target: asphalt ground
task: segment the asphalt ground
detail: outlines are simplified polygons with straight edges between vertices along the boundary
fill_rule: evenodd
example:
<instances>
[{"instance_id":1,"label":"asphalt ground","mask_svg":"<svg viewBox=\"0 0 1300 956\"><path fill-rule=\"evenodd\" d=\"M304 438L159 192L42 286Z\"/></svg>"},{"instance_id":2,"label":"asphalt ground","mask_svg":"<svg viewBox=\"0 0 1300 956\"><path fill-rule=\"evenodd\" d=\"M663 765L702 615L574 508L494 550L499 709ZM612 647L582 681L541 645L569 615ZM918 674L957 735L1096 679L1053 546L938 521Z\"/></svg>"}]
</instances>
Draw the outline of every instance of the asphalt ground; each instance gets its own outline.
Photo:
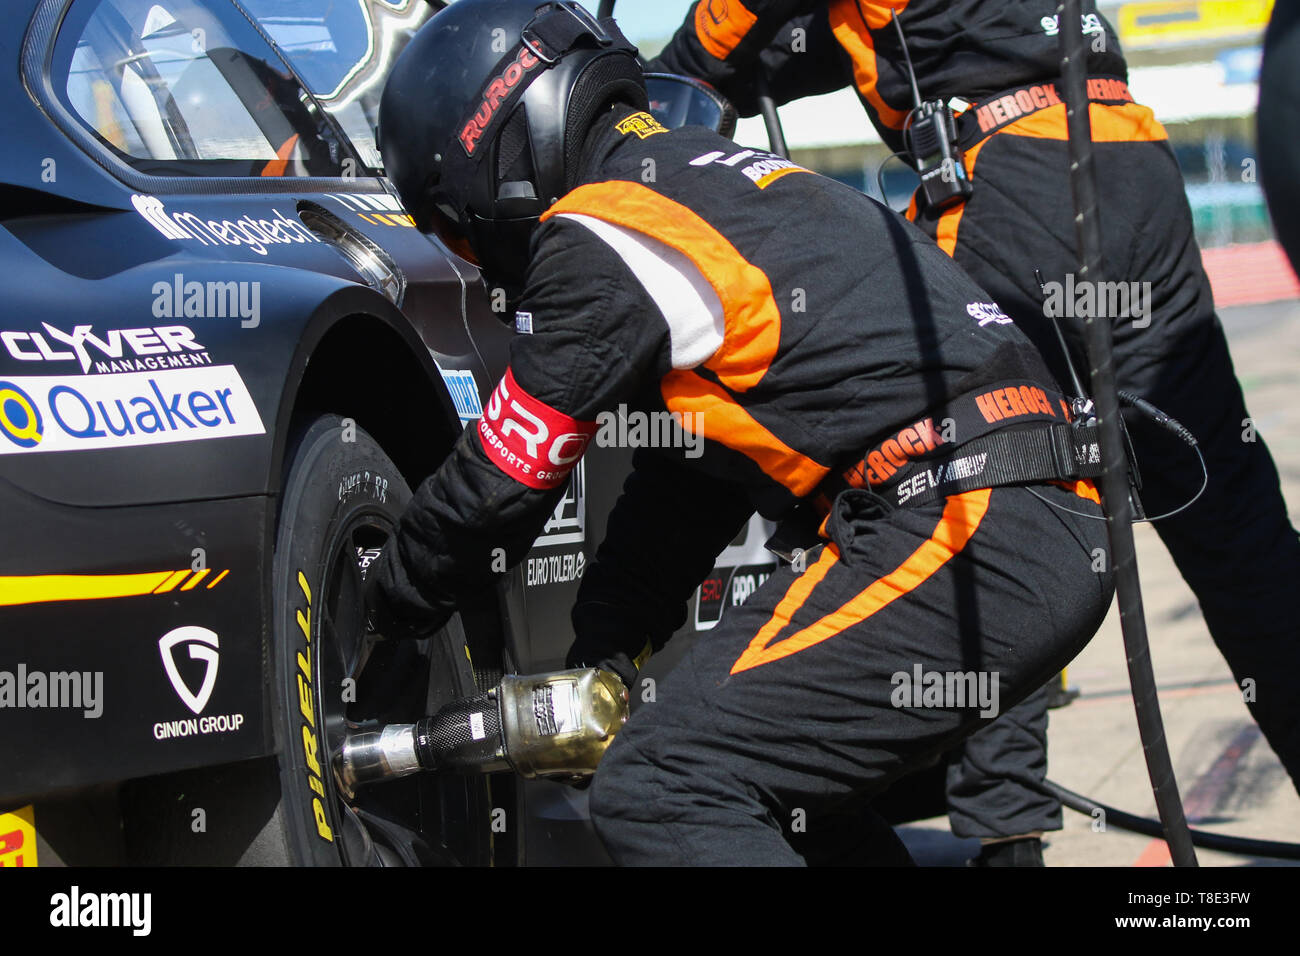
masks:
<instances>
[{"instance_id":1,"label":"asphalt ground","mask_svg":"<svg viewBox=\"0 0 1300 956\"><path fill-rule=\"evenodd\" d=\"M1300 843L1300 796L1250 716L1229 670L1210 637L1195 600L1151 527L1138 526L1136 537L1153 662L1171 757L1190 824L1206 831ZM1156 812L1135 719L1118 616L1114 607L1103 628L1068 669L1068 683L1081 695L1067 707L1051 711L1049 733L1049 777L1062 786L1119 809L1154 819ZM1220 310L1249 409L1278 466L1293 525L1300 525L1300 380L1296 360L1300 353L1300 300ZM1130 833L1066 808L1063 830L1048 834L1044 856L1048 866L1168 866L1170 860L1163 841ZM960 866L978 851L978 841L953 838L945 816L900 827L900 834L921 866ZM1300 865L1300 861L1287 862L1197 850L1202 867Z\"/></svg>"}]
</instances>

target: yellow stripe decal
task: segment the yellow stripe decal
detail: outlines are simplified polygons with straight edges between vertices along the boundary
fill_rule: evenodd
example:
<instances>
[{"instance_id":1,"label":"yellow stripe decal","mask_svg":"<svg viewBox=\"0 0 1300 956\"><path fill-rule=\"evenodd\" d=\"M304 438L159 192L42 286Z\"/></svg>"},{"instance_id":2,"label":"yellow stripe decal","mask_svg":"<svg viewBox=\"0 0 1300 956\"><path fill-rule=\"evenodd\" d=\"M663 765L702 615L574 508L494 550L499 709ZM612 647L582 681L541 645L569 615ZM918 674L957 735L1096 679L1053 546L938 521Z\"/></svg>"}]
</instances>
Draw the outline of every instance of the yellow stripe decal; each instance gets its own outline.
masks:
<instances>
[{"instance_id":1,"label":"yellow stripe decal","mask_svg":"<svg viewBox=\"0 0 1300 956\"><path fill-rule=\"evenodd\" d=\"M98 600L169 593L193 572L187 569L176 571L161 571L127 574L93 575L56 575L0 576L0 606L15 606L65 601ZM208 572L203 570L181 590L188 590L199 582ZM228 572L224 571L209 587L213 587Z\"/></svg>"},{"instance_id":2,"label":"yellow stripe decal","mask_svg":"<svg viewBox=\"0 0 1300 956\"><path fill-rule=\"evenodd\" d=\"M155 594L167 593L176 588L190 573L188 570L180 570L172 573L170 577L157 588L154 591Z\"/></svg>"},{"instance_id":3,"label":"yellow stripe decal","mask_svg":"<svg viewBox=\"0 0 1300 956\"><path fill-rule=\"evenodd\" d=\"M209 570L205 569L199 571L181 587L181 591L188 591L193 589L209 574Z\"/></svg>"}]
</instances>

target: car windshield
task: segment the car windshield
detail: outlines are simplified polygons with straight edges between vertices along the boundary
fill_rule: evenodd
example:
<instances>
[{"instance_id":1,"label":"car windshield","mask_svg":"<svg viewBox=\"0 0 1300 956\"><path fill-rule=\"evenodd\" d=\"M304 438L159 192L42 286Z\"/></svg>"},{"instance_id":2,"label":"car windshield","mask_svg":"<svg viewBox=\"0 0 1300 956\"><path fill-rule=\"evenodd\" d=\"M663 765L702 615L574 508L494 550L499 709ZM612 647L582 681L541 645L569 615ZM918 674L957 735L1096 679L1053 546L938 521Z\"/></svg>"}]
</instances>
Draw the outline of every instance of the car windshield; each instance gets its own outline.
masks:
<instances>
[{"instance_id":1,"label":"car windshield","mask_svg":"<svg viewBox=\"0 0 1300 956\"><path fill-rule=\"evenodd\" d=\"M334 115L369 168L382 172L382 160L376 144L378 101L392 64L414 32L444 4L415 0L336 0L326 3L316 0L238 0L274 41L321 104ZM693 0L660 0L654 4L625 0L614 10L622 28L649 56L658 51L681 23ZM595 14L600 4L593 0L584 4Z\"/></svg>"},{"instance_id":2,"label":"car windshield","mask_svg":"<svg viewBox=\"0 0 1300 956\"><path fill-rule=\"evenodd\" d=\"M382 171L382 161L375 143L379 98L392 63L414 33L433 13L435 8L424 0L337 0L328 3L317 0L239 0L273 40L315 96L345 130L368 168Z\"/></svg>"},{"instance_id":3,"label":"car windshield","mask_svg":"<svg viewBox=\"0 0 1300 956\"><path fill-rule=\"evenodd\" d=\"M338 176L349 154L290 73L251 23L225 0L82 0L75 3L61 27L52 74L66 104L102 143L137 170L162 175L251 176Z\"/></svg>"}]
</instances>

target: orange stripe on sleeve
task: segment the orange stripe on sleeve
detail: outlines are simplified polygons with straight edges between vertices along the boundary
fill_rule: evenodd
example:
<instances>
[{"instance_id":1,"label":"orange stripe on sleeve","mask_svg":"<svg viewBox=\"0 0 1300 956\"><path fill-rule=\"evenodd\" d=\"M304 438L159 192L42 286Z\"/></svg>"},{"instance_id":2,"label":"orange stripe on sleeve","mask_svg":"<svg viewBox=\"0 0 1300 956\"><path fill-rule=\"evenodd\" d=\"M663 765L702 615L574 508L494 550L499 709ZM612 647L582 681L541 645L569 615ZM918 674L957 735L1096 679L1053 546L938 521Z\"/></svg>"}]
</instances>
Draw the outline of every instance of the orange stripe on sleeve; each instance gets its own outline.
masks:
<instances>
[{"instance_id":1,"label":"orange stripe on sleeve","mask_svg":"<svg viewBox=\"0 0 1300 956\"><path fill-rule=\"evenodd\" d=\"M757 21L757 16L737 0L701 0L696 6L694 22L697 38L708 53L720 60L724 60L743 40Z\"/></svg>"},{"instance_id":2,"label":"orange stripe on sleeve","mask_svg":"<svg viewBox=\"0 0 1300 956\"><path fill-rule=\"evenodd\" d=\"M864 621L878 611L915 590L961 552L978 528L989 507L992 489L981 489L949 497L935 533L893 572L877 580L839 609L783 640L771 643L829 569L833 554L828 561L829 546L817 564L802 576L807 577L826 563L819 576L801 588L801 578L778 606L771 620L763 627L733 666L730 673L735 674L791 655L828 639Z\"/></svg>"},{"instance_id":3,"label":"orange stripe on sleeve","mask_svg":"<svg viewBox=\"0 0 1300 956\"><path fill-rule=\"evenodd\" d=\"M680 414L683 424L693 421L701 424L695 432L749 457L770 477L801 498L811 493L828 473L829 469L789 447L759 423L723 389L689 370L676 370L665 376L660 385L667 409Z\"/></svg>"},{"instance_id":4,"label":"orange stripe on sleeve","mask_svg":"<svg viewBox=\"0 0 1300 956\"><path fill-rule=\"evenodd\" d=\"M872 31L888 27L891 21L890 12L897 11L900 15L910 0L884 0L872 3L864 9L856 0L835 0L829 6L828 13L832 30L839 43L850 56L853 64L856 88L872 107L881 122L893 129L903 129L909 109L895 109L884 102L877 88L879 75Z\"/></svg>"},{"instance_id":5,"label":"orange stripe on sleeve","mask_svg":"<svg viewBox=\"0 0 1300 956\"><path fill-rule=\"evenodd\" d=\"M725 331L723 345L704 363L728 389L741 393L753 387L763 378L776 355L780 343L781 317L767 274L749 262L722 234L691 209L639 184L619 180L583 185L559 200L542 215L542 222L557 214L581 214L645 234L676 249L692 261L716 292L724 310Z\"/></svg>"}]
</instances>

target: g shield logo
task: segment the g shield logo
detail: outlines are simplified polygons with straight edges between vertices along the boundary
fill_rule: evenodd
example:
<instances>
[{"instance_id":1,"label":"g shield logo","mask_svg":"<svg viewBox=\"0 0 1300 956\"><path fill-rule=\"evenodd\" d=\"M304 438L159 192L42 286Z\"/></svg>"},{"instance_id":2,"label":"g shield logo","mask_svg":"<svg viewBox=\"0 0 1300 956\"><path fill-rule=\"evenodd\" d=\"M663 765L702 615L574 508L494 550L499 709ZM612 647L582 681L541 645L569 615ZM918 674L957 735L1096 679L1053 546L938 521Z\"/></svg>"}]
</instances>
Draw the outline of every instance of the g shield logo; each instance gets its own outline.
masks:
<instances>
[{"instance_id":1,"label":"g shield logo","mask_svg":"<svg viewBox=\"0 0 1300 956\"><path fill-rule=\"evenodd\" d=\"M33 448L41 442L43 435L43 421L37 406L24 391L12 382L0 380L0 429L8 439L21 448Z\"/></svg>"},{"instance_id":2,"label":"g shield logo","mask_svg":"<svg viewBox=\"0 0 1300 956\"><path fill-rule=\"evenodd\" d=\"M195 715L200 714L206 706L215 684L219 660L219 639L217 634L208 629L197 626L185 626L169 632L158 643L165 671L174 689L182 701ZM192 693L178 671L174 657L176 647L187 643L190 659L204 661L206 669L198 694Z\"/></svg>"}]
</instances>

